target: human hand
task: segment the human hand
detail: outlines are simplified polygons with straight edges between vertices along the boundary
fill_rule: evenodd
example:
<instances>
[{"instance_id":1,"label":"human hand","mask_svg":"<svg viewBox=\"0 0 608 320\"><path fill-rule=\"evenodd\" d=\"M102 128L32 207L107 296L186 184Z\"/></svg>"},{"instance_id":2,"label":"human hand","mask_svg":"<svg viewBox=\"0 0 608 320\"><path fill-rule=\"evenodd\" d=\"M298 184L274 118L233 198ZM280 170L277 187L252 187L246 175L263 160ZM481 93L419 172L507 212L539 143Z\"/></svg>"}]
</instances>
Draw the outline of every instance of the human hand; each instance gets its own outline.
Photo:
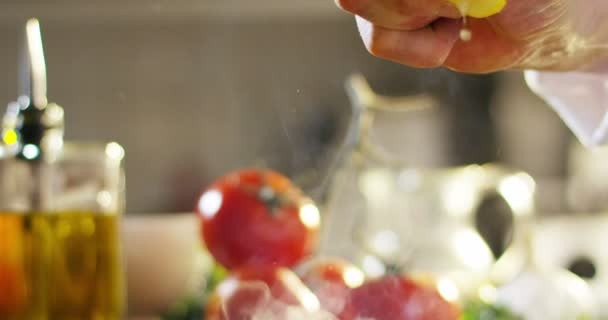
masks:
<instances>
[{"instance_id":1,"label":"human hand","mask_svg":"<svg viewBox=\"0 0 608 320\"><path fill-rule=\"evenodd\" d=\"M437 67L442 66L462 72L484 73L508 69L564 70L584 70L608 61L608 0L507 0L507 4L501 12L487 18L467 18L467 28L472 31L472 40L463 42L458 37L463 26L461 14L456 7L445 0L335 0L341 8L356 15L358 28L366 47L373 55L415 67Z\"/></svg>"}]
</instances>

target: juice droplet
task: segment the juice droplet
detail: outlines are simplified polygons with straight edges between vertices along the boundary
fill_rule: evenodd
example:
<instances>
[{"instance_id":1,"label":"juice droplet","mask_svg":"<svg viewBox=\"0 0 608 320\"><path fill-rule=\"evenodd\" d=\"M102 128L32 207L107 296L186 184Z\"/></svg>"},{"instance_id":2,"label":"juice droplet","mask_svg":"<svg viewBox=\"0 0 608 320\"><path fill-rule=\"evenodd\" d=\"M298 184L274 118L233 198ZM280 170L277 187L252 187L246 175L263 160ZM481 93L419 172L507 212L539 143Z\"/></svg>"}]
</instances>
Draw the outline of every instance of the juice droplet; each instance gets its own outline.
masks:
<instances>
[{"instance_id":1,"label":"juice droplet","mask_svg":"<svg viewBox=\"0 0 608 320\"><path fill-rule=\"evenodd\" d=\"M461 28L459 36L462 41L467 42L471 40L472 38L472 32L467 26L467 17L469 10L469 6L470 4L468 0L459 0L461 1L453 2L456 4L459 11L462 17L463 26Z\"/></svg>"},{"instance_id":2,"label":"juice droplet","mask_svg":"<svg viewBox=\"0 0 608 320\"><path fill-rule=\"evenodd\" d=\"M467 42L472 40L472 35L473 37L472 31L464 26L460 31L460 39L463 41Z\"/></svg>"}]
</instances>

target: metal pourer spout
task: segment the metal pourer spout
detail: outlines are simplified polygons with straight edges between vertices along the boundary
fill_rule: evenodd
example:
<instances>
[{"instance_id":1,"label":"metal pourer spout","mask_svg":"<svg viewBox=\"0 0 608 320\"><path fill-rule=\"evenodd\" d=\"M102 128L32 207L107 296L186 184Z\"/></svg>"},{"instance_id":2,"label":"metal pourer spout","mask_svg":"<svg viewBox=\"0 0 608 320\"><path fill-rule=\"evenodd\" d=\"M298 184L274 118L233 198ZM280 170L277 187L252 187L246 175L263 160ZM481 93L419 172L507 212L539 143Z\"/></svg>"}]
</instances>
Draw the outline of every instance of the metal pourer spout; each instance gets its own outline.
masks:
<instances>
[{"instance_id":1,"label":"metal pourer spout","mask_svg":"<svg viewBox=\"0 0 608 320\"><path fill-rule=\"evenodd\" d=\"M24 36L22 40L22 48L20 53L19 76L20 84L19 101L22 105L23 110L32 107L40 110L44 110L48 104L47 97L47 87L46 66L42 39L39 21L35 19L29 19L25 25Z\"/></svg>"},{"instance_id":2,"label":"metal pourer spout","mask_svg":"<svg viewBox=\"0 0 608 320\"><path fill-rule=\"evenodd\" d=\"M30 18L25 25L22 42L21 51L19 55L19 96L16 102L10 103L2 124L2 137L5 145L12 145L16 157L25 160L52 160L63 146L63 135L64 115L62 107L52 103L48 103L47 96L47 82L45 58L39 20Z\"/></svg>"}]
</instances>

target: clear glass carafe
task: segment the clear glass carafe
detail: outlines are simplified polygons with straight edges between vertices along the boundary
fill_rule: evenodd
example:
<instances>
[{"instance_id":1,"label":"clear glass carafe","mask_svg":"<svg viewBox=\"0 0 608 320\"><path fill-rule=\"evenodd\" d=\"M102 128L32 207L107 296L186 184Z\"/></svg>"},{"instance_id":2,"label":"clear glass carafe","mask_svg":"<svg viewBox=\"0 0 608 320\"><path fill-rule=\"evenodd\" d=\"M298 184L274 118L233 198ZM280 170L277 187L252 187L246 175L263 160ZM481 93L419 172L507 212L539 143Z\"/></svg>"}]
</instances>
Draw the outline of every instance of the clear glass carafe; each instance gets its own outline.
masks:
<instances>
[{"instance_id":1,"label":"clear glass carafe","mask_svg":"<svg viewBox=\"0 0 608 320\"><path fill-rule=\"evenodd\" d=\"M358 263L369 276L380 276L387 272L427 273L446 279L463 294L478 294L478 289L486 284L497 285L508 282L525 267L528 251L528 230L534 211L535 181L524 172L507 168L499 164L471 165L455 167L443 166L425 167L408 163L394 151L373 140L373 131L384 125L384 120L394 121L400 112L406 117L414 110L434 109L435 101L430 96L398 97L383 97L375 94L362 76L352 76L346 85L354 107L350 138L341 167L337 171L328 197L321 251L321 255L340 256ZM428 158L435 159L442 153L430 136L421 136L407 141L420 140L427 144L424 150L433 150ZM388 135L394 140L405 133L400 129L407 124L402 124L397 132L393 130ZM430 122L429 127L437 128L437 123ZM417 150L406 146L402 146L408 150Z\"/></svg>"}]
</instances>

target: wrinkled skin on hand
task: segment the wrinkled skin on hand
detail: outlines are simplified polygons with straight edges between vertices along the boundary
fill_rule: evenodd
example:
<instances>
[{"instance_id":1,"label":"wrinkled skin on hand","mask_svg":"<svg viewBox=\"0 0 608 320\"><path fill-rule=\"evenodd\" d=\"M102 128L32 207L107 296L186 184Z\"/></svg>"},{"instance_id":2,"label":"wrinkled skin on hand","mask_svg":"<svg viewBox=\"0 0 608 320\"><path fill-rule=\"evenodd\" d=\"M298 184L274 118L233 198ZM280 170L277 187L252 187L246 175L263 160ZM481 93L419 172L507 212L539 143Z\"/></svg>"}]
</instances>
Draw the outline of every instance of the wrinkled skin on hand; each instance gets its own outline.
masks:
<instances>
[{"instance_id":1,"label":"wrinkled skin on hand","mask_svg":"<svg viewBox=\"0 0 608 320\"><path fill-rule=\"evenodd\" d=\"M472 31L473 39L467 42L459 40L459 34L462 27L462 19L458 10L446 0L335 0L341 8L356 15L358 28L366 47L373 55L415 67L436 67L443 66L457 71L473 73L484 73L508 69L562 70L587 69L608 62L608 0L507 0L507 5L500 13L483 19L467 18L468 28Z\"/></svg>"}]
</instances>

